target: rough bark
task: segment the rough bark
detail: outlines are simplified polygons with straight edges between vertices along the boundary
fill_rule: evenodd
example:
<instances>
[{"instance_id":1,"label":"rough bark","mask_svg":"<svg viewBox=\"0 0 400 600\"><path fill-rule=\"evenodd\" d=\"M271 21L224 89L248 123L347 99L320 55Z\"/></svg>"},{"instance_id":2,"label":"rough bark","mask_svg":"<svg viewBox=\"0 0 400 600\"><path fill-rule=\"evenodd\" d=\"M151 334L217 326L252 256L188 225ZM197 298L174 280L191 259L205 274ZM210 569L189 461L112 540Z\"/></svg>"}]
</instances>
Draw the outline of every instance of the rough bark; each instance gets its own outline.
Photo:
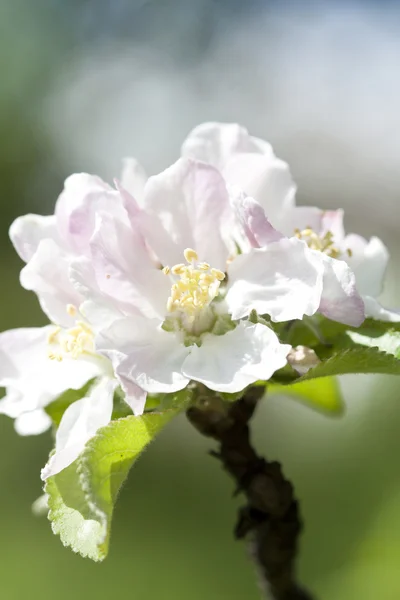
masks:
<instances>
[{"instance_id":1,"label":"rough bark","mask_svg":"<svg viewBox=\"0 0 400 600\"><path fill-rule=\"evenodd\" d=\"M251 445L249 423L258 401L265 391L262 387L251 387L240 400L230 404L224 402L218 398L203 396L196 405L189 408L187 412L188 419L199 432L216 440L219 444L219 449L210 453L222 462L224 468L236 481L236 493L244 493L248 503L239 510L238 520L234 531L236 539L246 539L249 545L250 553L256 565L261 586L266 598L277 600L312 600L312 596L296 583L295 562L298 549L298 539L302 526L299 511L292 484L284 477L279 463L271 462L259 457Z\"/></svg>"}]
</instances>

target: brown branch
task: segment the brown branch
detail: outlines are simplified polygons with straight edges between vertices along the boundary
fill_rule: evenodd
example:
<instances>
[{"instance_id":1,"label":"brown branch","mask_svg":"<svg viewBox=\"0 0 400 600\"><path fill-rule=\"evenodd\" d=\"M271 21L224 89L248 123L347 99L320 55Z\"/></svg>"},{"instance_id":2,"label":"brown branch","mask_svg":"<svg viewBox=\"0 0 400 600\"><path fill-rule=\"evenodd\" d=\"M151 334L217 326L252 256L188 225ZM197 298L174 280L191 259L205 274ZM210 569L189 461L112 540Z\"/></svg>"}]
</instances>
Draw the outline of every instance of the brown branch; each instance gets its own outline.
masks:
<instances>
[{"instance_id":1,"label":"brown branch","mask_svg":"<svg viewBox=\"0 0 400 600\"><path fill-rule=\"evenodd\" d=\"M294 497L293 486L284 477L279 463L267 461L257 455L250 442L250 432L248 423L254 412L258 401L264 393L263 387L254 387L249 389L241 399L229 404L216 397L203 396L196 404L187 410L187 417L194 427L205 436L213 438L219 442L219 450L210 453L221 461L226 471L231 474L237 484L237 493L241 492L245 494L248 504L240 510L235 532L236 540L245 538L249 541L250 552L259 572L261 585L266 597L270 597L274 600L312 600L312 596L297 585L295 578L295 563L298 537L302 527L297 502Z\"/></svg>"}]
</instances>

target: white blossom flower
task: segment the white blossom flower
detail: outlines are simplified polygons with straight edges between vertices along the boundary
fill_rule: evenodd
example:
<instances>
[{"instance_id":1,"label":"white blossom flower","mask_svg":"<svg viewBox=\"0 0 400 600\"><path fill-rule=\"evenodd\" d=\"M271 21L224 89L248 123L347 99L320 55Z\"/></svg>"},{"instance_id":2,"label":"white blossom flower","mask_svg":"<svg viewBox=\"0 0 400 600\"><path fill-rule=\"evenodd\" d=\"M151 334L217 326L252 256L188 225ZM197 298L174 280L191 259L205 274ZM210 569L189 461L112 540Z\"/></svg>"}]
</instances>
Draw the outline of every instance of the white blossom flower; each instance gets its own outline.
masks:
<instances>
[{"instance_id":1,"label":"white blossom flower","mask_svg":"<svg viewBox=\"0 0 400 600\"><path fill-rule=\"evenodd\" d=\"M271 146L267 142L250 136L246 129L235 124L223 123L204 123L193 130L184 142L182 149L183 155L194 156L210 164L218 166L228 183L232 185L239 197L250 197L246 202L241 201L243 211L248 214L242 219L250 218L255 226L259 228L266 217L275 230L264 239L265 243L277 239L278 232L290 238L294 236L304 240L312 250L319 253L319 258L323 263L324 276L320 312L329 318L350 325L359 326L365 318L364 302L366 306L367 315L382 318L382 310L372 310L372 294L364 292L360 275L353 272L358 263L350 260L348 254L334 251L335 242L342 234L343 229L332 211L325 213L324 223L321 223L322 210L310 207L297 207L295 203L296 187L291 177L288 165L275 157ZM261 208L257 208L251 197L259 204ZM246 236L251 231L246 225ZM251 239L252 246L258 245Z\"/></svg>"},{"instance_id":2,"label":"white blossom flower","mask_svg":"<svg viewBox=\"0 0 400 600\"><path fill-rule=\"evenodd\" d=\"M323 234L320 242L316 243L317 233L311 240L305 233L295 228L293 232L295 236L287 238L281 233L272 227L261 206L253 199L248 197L239 190L235 189L231 196L242 231L243 236L252 247L267 247L272 242L287 240L301 240L307 245L315 261L319 263L319 267L322 273L322 287L318 312L333 320L352 326L359 326L365 318L364 303L357 289L355 275L347 263L343 260L338 260L338 256L333 251L331 233ZM303 207L286 212L291 217L297 210L302 216ZM282 214L281 219L283 224L286 217ZM275 268L279 270L279 264L275 264ZM288 233L290 236L290 228L287 228ZM240 260L246 260L240 256Z\"/></svg>"},{"instance_id":3,"label":"white blossom flower","mask_svg":"<svg viewBox=\"0 0 400 600\"><path fill-rule=\"evenodd\" d=\"M281 223L282 231L288 235L293 231L296 237L305 241L310 248L321 253L337 268L338 263L346 263L354 274L357 289L364 303L365 316L385 321L400 322L400 312L384 308L377 299L382 292L385 273L389 257L388 250L380 239L374 236L369 241L357 234L345 234L343 223L343 210L331 210L325 211L315 207L294 207L286 213Z\"/></svg>"},{"instance_id":4,"label":"white blossom flower","mask_svg":"<svg viewBox=\"0 0 400 600\"><path fill-rule=\"evenodd\" d=\"M264 325L251 323L247 318L252 311L269 315L273 321L284 321L314 314L320 305L323 270L313 252L301 240L281 238L261 248L253 248L238 256L232 256L225 238L226 232L225 222L232 208L223 177L214 167L192 159L181 159L166 171L149 179L145 185L141 210L122 189L131 219L130 226L105 214L100 214L90 243L91 259L95 273L95 287L87 290L82 310L92 322L98 305L94 299L98 289L114 299L114 307L125 314L123 318L115 320L96 337L97 350L110 358L117 374L122 380L133 382L150 393L174 392L183 388L192 380L202 382L211 389L223 392L237 392L258 379L267 379L279 368L285 365L289 347L280 344L274 332ZM77 285L84 285L85 277L83 261L76 261L72 271Z\"/></svg>"},{"instance_id":5,"label":"white blossom flower","mask_svg":"<svg viewBox=\"0 0 400 600\"><path fill-rule=\"evenodd\" d=\"M21 329L0 333L0 352L2 359L0 369L0 385L6 386L6 396L0 402L0 411L15 419L16 430L23 435L40 433L50 426L50 419L43 409L68 389L79 389L93 379L97 378L84 398L73 403L63 415L56 438L56 451L45 470L46 476L56 473L73 461L86 442L99 426L107 424L111 418L114 390L120 382L115 378L111 362L96 352L94 346L96 326L89 323L78 308L84 299L78 286L74 285L69 275L72 262L84 259L89 252L89 241L93 232L96 216L104 210L115 219L129 220L120 194L96 177L80 174L69 178L57 203L54 216L45 217L30 215L17 219L10 228L10 236L22 259L28 263L21 271L21 282L23 286L36 292L42 307L53 324L42 328ZM127 402L135 413L142 413L146 394L135 385L124 386ZM98 297L102 299L101 312L103 326L121 314L115 311L103 292L97 290ZM93 269L86 264L86 285L93 280Z\"/></svg>"}]
</instances>

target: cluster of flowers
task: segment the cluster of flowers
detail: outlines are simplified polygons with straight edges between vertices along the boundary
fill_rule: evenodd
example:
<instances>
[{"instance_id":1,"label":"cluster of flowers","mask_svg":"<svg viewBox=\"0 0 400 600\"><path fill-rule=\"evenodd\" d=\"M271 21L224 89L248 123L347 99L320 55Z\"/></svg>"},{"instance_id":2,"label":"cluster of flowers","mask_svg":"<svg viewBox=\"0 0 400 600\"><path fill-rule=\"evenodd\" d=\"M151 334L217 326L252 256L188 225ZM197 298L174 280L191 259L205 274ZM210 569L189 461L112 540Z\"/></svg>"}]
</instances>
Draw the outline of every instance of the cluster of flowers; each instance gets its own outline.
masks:
<instances>
[{"instance_id":1,"label":"cluster of flowers","mask_svg":"<svg viewBox=\"0 0 400 600\"><path fill-rule=\"evenodd\" d=\"M126 160L121 178L113 188L94 175L76 174L67 179L52 216L25 215L11 224L10 235L17 252L27 265L21 271L21 286L36 293L50 323L47 327L11 330L0 334L0 385L6 387L6 395L0 402L0 412L15 418L16 431L23 435L41 433L52 424L44 408L69 389L79 389L93 379L86 396L67 407L56 434L56 450L41 473L44 479L61 471L75 460L89 438L112 418L114 391L120 386L135 416L143 413L147 394L172 393L184 389L192 380L218 392L236 393L258 380L267 380L287 363L290 345L281 344L275 332L262 321L256 323L250 314L266 315L273 322L286 322L320 313L330 319L358 327L368 315L383 320L400 321L400 314L385 309L377 302L389 254L379 239L344 234L342 210L324 211L314 207L298 207L295 203L296 189L287 164L275 156L269 143L250 136L244 128L234 124L206 123L194 129L183 144L181 159L160 174L149 177L134 159Z\"/></svg>"}]
</instances>

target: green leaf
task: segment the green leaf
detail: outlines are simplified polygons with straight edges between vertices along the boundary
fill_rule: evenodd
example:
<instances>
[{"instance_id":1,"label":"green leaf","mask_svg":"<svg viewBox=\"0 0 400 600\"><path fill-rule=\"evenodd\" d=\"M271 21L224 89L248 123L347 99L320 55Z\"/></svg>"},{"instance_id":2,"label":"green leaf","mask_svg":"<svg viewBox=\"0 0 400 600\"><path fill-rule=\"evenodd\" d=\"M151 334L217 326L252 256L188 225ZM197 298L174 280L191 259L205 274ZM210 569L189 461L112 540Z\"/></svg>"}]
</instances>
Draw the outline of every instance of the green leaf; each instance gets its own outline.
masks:
<instances>
[{"instance_id":1,"label":"green leaf","mask_svg":"<svg viewBox=\"0 0 400 600\"><path fill-rule=\"evenodd\" d=\"M387 374L400 375L400 361L392 355L381 351L377 348L362 347L360 348L352 348L341 351L322 362L302 376L298 381L304 381L316 378L355 373Z\"/></svg>"},{"instance_id":2,"label":"green leaf","mask_svg":"<svg viewBox=\"0 0 400 600\"><path fill-rule=\"evenodd\" d=\"M294 346L303 345L314 348L320 356L329 356L342 349L360 346L376 347L384 351L394 354L399 351L400 343L400 323L395 323L366 319L361 326L357 328L344 325L325 318L319 314L301 321L293 321L281 334L281 340Z\"/></svg>"},{"instance_id":3,"label":"green leaf","mask_svg":"<svg viewBox=\"0 0 400 600\"><path fill-rule=\"evenodd\" d=\"M60 473L48 479L45 486L45 492L48 496L49 512L48 516L54 533L59 535L63 544L72 548L73 551L97 561L103 560L107 555L112 515L118 493L133 463L161 429L177 414L178 410L169 410L162 413L149 413L138 417L130 416L114 421L99 430L87 444L79 458L71 465Z\"/></svg>"},{"instance_id":4,"label":"green leaf","mask_svg":"<svg viewBox=\"0 0 400 600\"><path fill-rule=\"evenodd\" d=\"M95 378L89 381L81 388L77 390L71 389L64 392L55 400L45 407L45 410L52 420L53 424L57 427L59 426L61 419L66 409L74 402L86 396L89 390L95 381Z\"/></svg>"},{"instance_id":5,"label":"green leaf","mask_svg":"<svg viewBox=\"0 0 400 600\"><path fill-rule=\"evenodd\" d=\"M289 385L273 384L269 384L267 388L268 396L273 395L282 395L292 397L305 403L315 409L334 416L342 414L344 409L344 403L338 381L335 377L321 377L323 378L297 382Z\"/></svg>"}]
</instances>

